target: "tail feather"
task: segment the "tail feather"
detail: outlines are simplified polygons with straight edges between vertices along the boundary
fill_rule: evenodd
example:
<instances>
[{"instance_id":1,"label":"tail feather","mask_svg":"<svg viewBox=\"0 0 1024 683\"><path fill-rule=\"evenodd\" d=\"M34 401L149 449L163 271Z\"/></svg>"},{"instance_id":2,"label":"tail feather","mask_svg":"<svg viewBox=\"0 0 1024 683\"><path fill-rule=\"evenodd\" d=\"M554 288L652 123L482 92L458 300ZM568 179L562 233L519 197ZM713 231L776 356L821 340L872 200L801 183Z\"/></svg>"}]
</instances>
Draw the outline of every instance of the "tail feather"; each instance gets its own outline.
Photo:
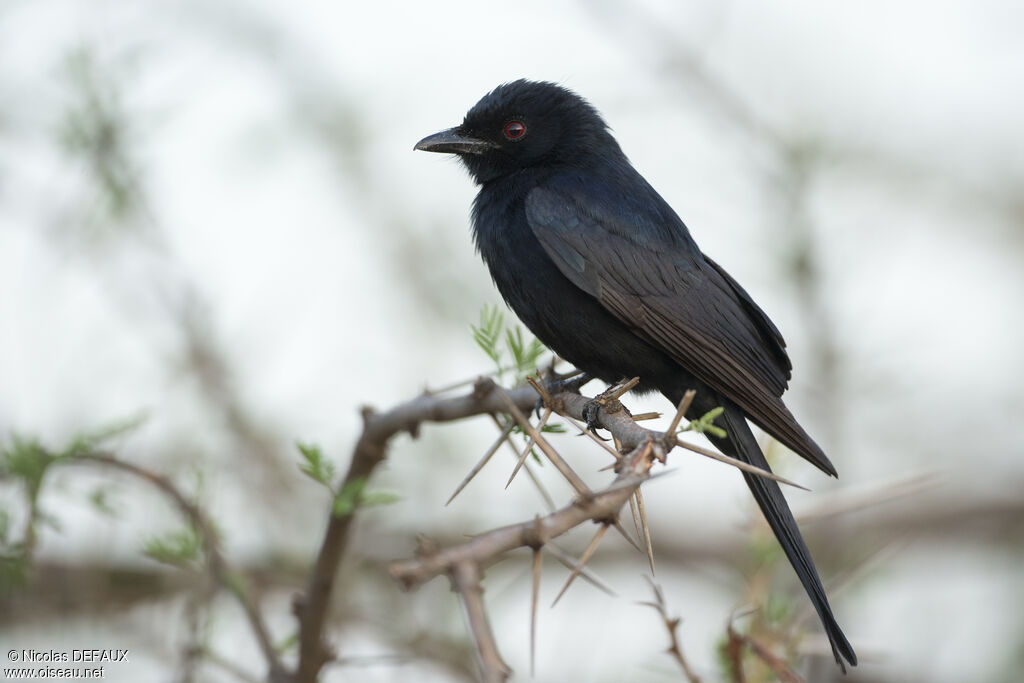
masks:
<instances>
[{"instance_id":1,"label":"tail feather","mask_svg":"<svg viewBox=\"0 0 1024 683\"><path fill-rule=\"evenodd\" d=\"M755 499L806 591L817 612L830 641L834 657L845 674L844 659L852 665L857 665L857 657L833 615L812 558L777 482L744 471L743 475ZM723 400L725 411L719 419L730 438L724 439L712 438L716 445L727 454L766 470L770 469L764 456L740 409L729 401Z\"/></svg>"}]
</instances>

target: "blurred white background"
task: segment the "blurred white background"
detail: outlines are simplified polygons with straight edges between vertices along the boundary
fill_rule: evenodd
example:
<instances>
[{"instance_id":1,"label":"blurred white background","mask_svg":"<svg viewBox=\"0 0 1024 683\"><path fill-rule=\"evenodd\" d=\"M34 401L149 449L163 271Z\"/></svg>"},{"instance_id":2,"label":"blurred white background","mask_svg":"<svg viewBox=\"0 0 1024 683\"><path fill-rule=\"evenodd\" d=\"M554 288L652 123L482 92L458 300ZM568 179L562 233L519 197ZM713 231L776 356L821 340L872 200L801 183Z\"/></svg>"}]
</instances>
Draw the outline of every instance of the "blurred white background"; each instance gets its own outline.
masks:
<instances>
[{"instance_id":1,"label":"blurred white background","mask_svg":"<svg viewBox=\"0 0 1024 683\"><path fill-rule=\"evenodd\" d=\"M295 631L288 601L306 573L322 533L328 497L297 471L294 441L317 442L343 469L358 431L360 405L387 406L491 368L468 332L483 305L500 301L470 243L468 213L475 189L455 160L411 151L418 138L452 125L491 87L521 77L558 81L585 96L604 114L631 160L686 221L701 247L742 282L783 331L796 369L787 402L840 469L840 482L828 481L789 454L773 461L815 493L789 496L832 591L836 614L863 661L849 681L1008 681L1024 669L1022 550L1024 281L1024 5L1006 1L831 5L807 2L584 3L77 2L38 0L0 6L0 437L34 438L57 450L76 435L144 414L144 424L112 445L118 456L171 475L201 500L222 529L228 554L265 584L265 606L276 639ZM0 641L12 648L131 647L133 665L107 672L112 681L238 680L209 663L186 665L182 652L196 639L196 594L188 578L141 556L144 540L181 524L164 501L130 481L70 467L46 478L33 584L5 589ZM425 429L421 440L399 439L371 485L399 493L400 503L363 512L338 596L335 641L342 656L386 656L328 670L322 680L444 680L475 675L458 606L443 579L404 595L381 574L384 561L412 554L417 532L444 540L531 518L544 507L524 479L503 490L508 465L493 465L448 508L445 499L493 438L493 424L482 420ZM677 453L672 474L645 487L659 573L688 658L706 681L724 677L716 652L731 612L743 604L759 555L748 547L753 509L741 479L730 469ZM556 609L541 611L536 680L669 680L678 677L655 613L634 603L650 599L644 558L613 538L592 563L620 597L576 585ZM528 676L529 560L516 554L488 574L486 598L503 653L521 681ZM202 618L205 643L256 677L264 674L254 642L234 604L223 595ZM0 482L0 505L16 545L27 515L23 488L8 476ZM608 480L589 445L568 435L559 442L595 485ZM801 612L807 603L785 563L772 571L774 589ZM552 599L565 574L550 566L541 602ZM802 671L813 681L834 676L827 658ZM88 500L99 490L116 512L104 516ZM545 471L560 505L571 492ZM588 540L585 530L565 543L579 554ZM822 648L813 618L804 647ZM652 397L629 405L668 411Z\"/></svg>"}]
</instances>

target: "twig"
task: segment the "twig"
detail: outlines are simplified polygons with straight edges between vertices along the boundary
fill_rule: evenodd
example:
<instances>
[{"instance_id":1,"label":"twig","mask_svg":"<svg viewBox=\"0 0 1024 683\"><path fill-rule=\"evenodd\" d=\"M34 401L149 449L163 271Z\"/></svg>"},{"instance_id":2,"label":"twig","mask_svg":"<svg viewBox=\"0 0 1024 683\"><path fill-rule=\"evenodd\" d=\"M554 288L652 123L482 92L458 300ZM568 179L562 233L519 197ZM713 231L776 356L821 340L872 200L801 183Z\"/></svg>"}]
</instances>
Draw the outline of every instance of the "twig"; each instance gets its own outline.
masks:
<instances>
[{"instance_id":1,"label":"twig","mask_svg":"<svg viewBox=\"0 0 1024 683\"><path fill-rule=\"evenodd\" d=\"M455 420L474 415L506 411L508 402L528 409L535 401L535 392L528 387L497 395L493 381L482 377L469 394L452 397L442 397L425 394L380 414L368 409L363 411L363 430L355 446L351 461L340 490L357 482L364 482L385 457L389 440L400 432L416 433L421 422L428 420L439 422ZM331 514L304 596L296 598L295 610L300 622L299 645L299 660L293 683L315 683L319 671L333 656L324 640L324 628L333 590L336 572L348 543L353 514L338 516Z\"/></svg>"},{"instance_id":2,"label":"twig","mask_svg":"<svg viewBox=\"0 0 1024 683\"><path fill-rule=\"evenodd\" d=\"M663 593L660 587L648 578L649 583L655 596L655 602L643 602L642 604L656 609L662 618L670 639L670 645L667 651L672 655L677 662L690 683L701 683L700 677L693 671L682 652L678 637L677 631L681 618L669 616Z\"/></svg>"},{"instance_id":3,"label":"twig","mask_svg":"<svg viewBox=\"0 0 1024 683\"><path fill-rule=\"evenodd\" d=\"M217 652L209 648L202 648L199 654L207 661L225 671L244 683L261 683L261 680L255 676L251 675L232 661L221 655Z\"/></svg>"},{"instance_id":4,"label":"twig","mask_svg":"<svg viewBox=\"0 0 1024 683\"><path fill-rule=\"evenodd\" d=\"M249 594L240 586L237 575L231 568L221 551L216 533L200 508L186 497L169 478L128 462L116 458L108 453L97 452L78 455L68 462L89 462L125 472L149 483L164 493L190 522L202 540L206 553L208 569L216 583L228 589L241 605L252 628L269 670L270 681L287 681L287 674L273 645L261 613Z\"/></svg>"},{"instance_id":5,"label":"twig","mask_svg":"<svg viewBox=\"0 0 1024 683\"><path fill-rule=\"evenodd\" d=\"M395 561L389 564L388 572L408 589L441 574L450 573L456 564L470 560L482 568L497 562L507 551L526 546L534 547L539 542L558 537L587 520L611 519L627 501L637 487L648 477L647 473L652 463L628 457L631 466L623 469L612 485L591 495L588 499L576 501L544 517L484 532L463 543L440 549L435 552L411 559Z\"/></svg>"},{"instance_id":6,"label":"twig","mask_svg":"<svg viewBox=\"0 0 1024 683\"><path fill-rule=\"evenodd\" d=\"M641 483L650 477L650 469L655 462L664 462L666 450L677 444L706 455L711 453L676 439L673 430L667 434L643 428L615 401L598 402L596 418L610 432L619 451L615 452L617 476L613 483L603 490L592 492L523 414L523 408L504 389L490 383L487 394L497 396L508 412L570 483L580 496L575 502L543 517L477 534L465 542L445 548L434 548L411 559L392 561L388 567L389 574L408 589L445 573L455 580L455 572L467 572L471 566L478 575L489 566L501 560L509 551L521 547L538 548L587 520L598 521L602 526L579 562L572 565L573 571L565 588L579 575L609 525L616 524L621 508L633 497ZM571 420L582 419L585 412L593 411L595 401L574 392L563 392L546 400L547 413L554 411ZM781 477L734 459L718 456L722 460L747 471L789 483ZM480 633L473 632L479 648L486 649L494 640L480 642ZM654 569L648 529L644 535L648 545L648 559ZM631 385L627 383L606 393L625 392ZM684 398L679 409L685 414L688 401ZM492 661L490 671L500 671ZM475 393L481 391L482 379ZM677 413L675 423L682 419Z\"/></svg>"},{"instance_id":7,"label":"twig","mask_svg":"<svg viewBox=\"0 0 1024 683\"><path fill-rule=\"evenodd\" d=\"M804 683L803 679L795 673L785 661L775 655L758 641L752 637L742 634L735 630L731 622L727 626L727 634L729 646L729 656L738 680L743 681L744 679L741 654L743 645L749 646L754 654L760 659L775 673L778 680L784 683Z\"/></svg>"},{"instance_id":8,"label":"twig","mask_svg":"<svg viewBox=\"0 0 1024 683\"><path fill-rule=\"evenodd\" d=\"M589 519L608 521L617 519L618 512L642 481L648 478L653 459L664 459L663 434L638 426L625 410L611 411L599 406L597 416L629 455L619 460L618 476L611 486L594 494L522 414L536 403L536 391L529 386L507 391L487 378L480 378L469 394L451 397L424 394L381 414L366 408L363 413L363 430L355 446L349 467L339 491L361 487L386 456L389 439L404 431L416 436L420 423L425 421L444 422L480 414L507 412L515 419L582 498L534 522L501 528L475 536L471 541L412 560L392 563L388 571L406 586L412 586L443 573L450 574L458 561L471 560L479 572L513 548L536 545L536 533L543 533L545 541L558 536ZM324 628L331 600L336 572L348 543L353 513L330 516L304 595L296 597L294 608L299 621L299 659L293 683L314 683L322 666L334 657L325 640ZM559 414L581 419L589 399L577 393L564 392L555 397ZM775 478L771 473L744 465L758 474Z\"/></svg>"},{"instance_id":9,"label":"twig","mask_svg":"<svg viewBox=\"0 0 1024 683\"><path fill-rule=\"evenodd\" d=\"M536 626L540 584L541 577L543 556L541 547L534 547L533 552L531 605L530 636L530 666L531 676L535 675Z\"/></svg>"},{"instance_id":10,"label":"twig","mask_svg":"<svg viewBox=\"0 0 1024 683\"><path fill-rule=\"evenodd\" d=\"M482 679L487 683L500 683L507 680L511 674L511 670L501 658L488 621L483 601L483 591L480 581L480 571L476 562L464 561L457 564L451 573L453 586L460 596L465 608L468 622L476 644L480 663Z\"/></svg>"}]
</instances>

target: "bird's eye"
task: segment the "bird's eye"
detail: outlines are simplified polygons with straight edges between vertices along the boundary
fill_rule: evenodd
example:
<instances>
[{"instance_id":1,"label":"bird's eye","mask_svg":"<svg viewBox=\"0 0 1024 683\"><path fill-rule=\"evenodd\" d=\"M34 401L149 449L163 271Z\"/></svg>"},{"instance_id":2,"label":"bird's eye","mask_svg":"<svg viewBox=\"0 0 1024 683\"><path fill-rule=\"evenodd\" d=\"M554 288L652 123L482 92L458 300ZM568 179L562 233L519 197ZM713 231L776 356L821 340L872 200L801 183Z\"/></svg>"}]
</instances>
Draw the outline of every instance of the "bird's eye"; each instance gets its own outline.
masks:
<instances>
[{"instance_id":1,"label":"bird's eye","mask_svg":"<svg viewBox=\"0 0 1024 683\"><path fill-rule=\"evenodd\" d=\"M522 122L513 120L507 123L503 130L504 136L511 141L517 141L523 138L526 133L526 127Z\"/></svg>"}]
</instances>

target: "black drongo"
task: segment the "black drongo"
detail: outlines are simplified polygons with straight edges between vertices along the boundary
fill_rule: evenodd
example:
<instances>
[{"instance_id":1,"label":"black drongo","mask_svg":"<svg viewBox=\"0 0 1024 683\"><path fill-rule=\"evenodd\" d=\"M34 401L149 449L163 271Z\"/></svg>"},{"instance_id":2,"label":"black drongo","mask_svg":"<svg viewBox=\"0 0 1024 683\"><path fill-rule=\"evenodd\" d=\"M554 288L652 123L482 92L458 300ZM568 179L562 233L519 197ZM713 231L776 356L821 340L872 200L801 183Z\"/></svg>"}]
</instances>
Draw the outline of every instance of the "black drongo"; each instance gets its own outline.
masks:
<instances>
[{"instance_id":1,"label":"black drongo","mask_svg":"<svg viewBox=\"0 0 1024 683\"><path fill-rule=\"evenodd\" d=\"M481 189L473 203L472 221L475 243L505 301L531 331L553 351L586 372L610 383L637 376L640 390L657 390L677 404L687 389L697 389L690 418L720 406L725 410L717 420L728 436L711 440L724 452L763 469L769 466L746 420L750 420L829 475L837 475L833 465L781 401L792 371L781 333L750 296L717 262L703 254L676 213L633 167L595 109L575 93L551 83L520 80L498 87L473 106L460 125L420 140L415 149L457 154ZM813 561L777 482L744 472L745 480L816 609L840 666L856 664L856 655L834 618Z\"/></svg>"}]
</instances>

